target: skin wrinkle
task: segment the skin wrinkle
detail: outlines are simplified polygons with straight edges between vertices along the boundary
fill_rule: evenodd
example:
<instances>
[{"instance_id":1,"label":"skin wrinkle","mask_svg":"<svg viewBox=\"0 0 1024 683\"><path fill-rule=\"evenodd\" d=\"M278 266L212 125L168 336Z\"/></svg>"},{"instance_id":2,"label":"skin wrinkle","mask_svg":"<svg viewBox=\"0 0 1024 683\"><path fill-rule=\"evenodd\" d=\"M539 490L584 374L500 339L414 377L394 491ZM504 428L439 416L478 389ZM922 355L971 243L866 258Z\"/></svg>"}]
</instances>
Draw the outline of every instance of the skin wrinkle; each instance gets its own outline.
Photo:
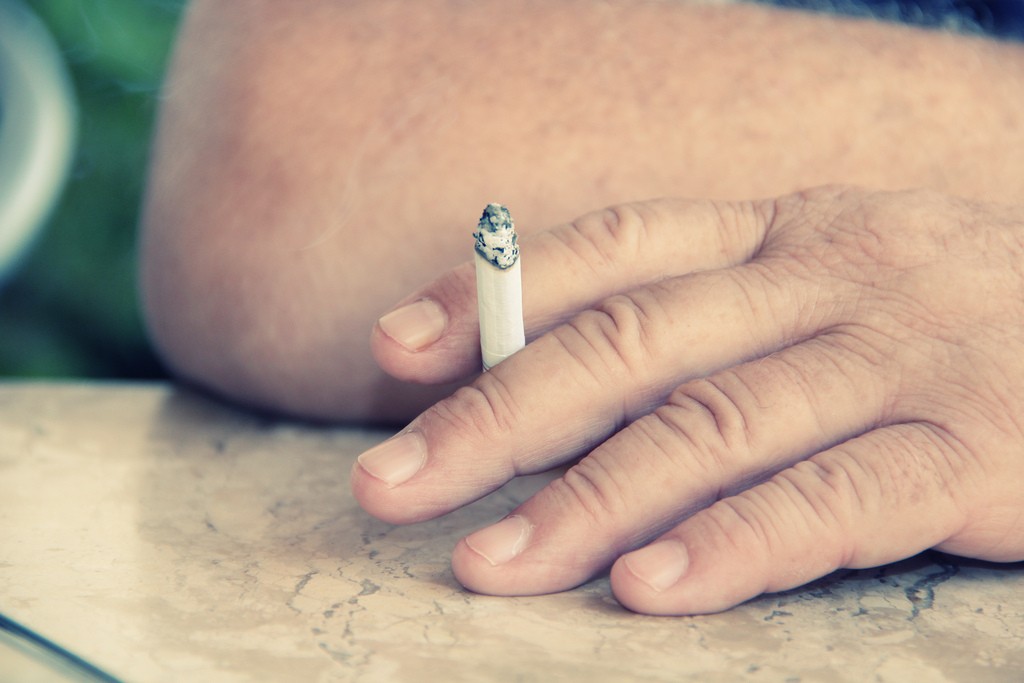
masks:
<instances>
[{"instance_id":1,"label":"skin wrinkle","mask_svg":"<svg viewBox=\"0 0 1024 683\"><path fill-rule=\"evenodd\" d=\"M737 496L718 500L709 510L714 518L728 512L727 518L720 525L724 539L738 552L748 555L751 548L757 551L757 563L762 564L771 558L782 557L775 549L780 548L781 540L779 530L773 527L770 521L774 516L765 513L772 507L763 494L773 485L770 479L760 487L748 490ZM759 587L758 593L774 589L766 582Z\"/></svg>"},{"instance_id":2,"label":"skin wrinkle","mask_svg":"<svg viewBox=\"0 0 1024 683\"><path fill-rule=\"evenodd\" d=\"M681 396L693 401L709 414L716 418L716 443L720 438L724 445L715 452L730 453L733 457L739 453L758 453L765 457L765 442L758 437L753 423L747 422L745 405L753 405L755 410L764 408L755 391L743 382L743 374L734 370L727 370L711 378L686 385L673 395L667 405L685 406ZM814 394L821 394L821 374L816 363L808 372L804 359L802 368L789 362L787 354L780 353L774 356L774 363L781 363L774 372L788 368L789 372L783 383L801 387L801 392L812 406ZM713 397L727 397L742 420L740 426L726 428L722 410L709 399ZM840 363L831 353L821 353L815 356L841 371L840 377L848 377L845 383L851 391L856 384L849 375L849 368ZM802 446L814 450L829 445L837 439L828 435L820 422L821 410L815 410L811 413L818 424L817 431L822 434L822 438L817 438L815 446ZM688 443L695 444L708 443L710 439L696 437L685 431L686 418L681 418L673 423L678 425L677 430L686 433ZM731 382L740 381L739 387L753 400L741 402L735 394L736 389L728 389L721 383L727 379ZM694 387L714 387L708 396L701 397ZM801 454L797 451L782 458L783 463L794 459ZM742 446L729 437L735 433L743 436ZM811 344L822 344L823 349L828 348L826 340L819 340ZM719 457L721 472L726 470L725 461ZM840 437L845 438L853 436L853 432ZM857 367L863 367L870 372L868 367L862 363ZM735 466L736 457L729 462ZM664 416L664 409L657 415ZM770 467L769 471L776 469L775 465ZM767 362L763 359L757 363ZM727 487L733 484L726 482Z\"/></svg>"},{"instance_id":3,"label":"skin wrinkle","mask_svg":"<svg viewBox=\"0 0 1024 683\"><path fill-rule=\"evenodd\" d=\"M500 442L508 434L508 423L502 423L502 419L495 411L495 403L486 391L478 386L470 385L458 388L447 401L438 404L438 409L430 413L430 428L426 433L448 431L472 434L478 442ZM519 471L515 462L509 461L502 472L497 476L510 478L524 474ZM419 421L414 421L410 428L427 427ZM433 450L433 445L428 437L429 450Z\"/></svg>"},{"instance_id":4,"label":"skin wrinkle","mask_svg":"<svg viewBox=\"0 0 1024 683\"><path fill-rule=\"evenodd\" d=\"M565 266L574 269L583 269L594 277L607 273L608 269L614 269L616 276L631 271L630 266L636 262L636 251L624 252L619 259L613 258L617 240L616 227L609 227L604 211L599 218L591 212L575 220L570 224L571 230L554 230L549 234L563 245L568 253L569 261ZM598 254L597 259L590 257L591 254Z\"/></svg>"},{"instance_id":5,"label":"skin wrinkle","mask_svg":"<svg viewBox=\"0 0 1024 683\"><path fill-rule=\"evenodd\" d=\"M657 299L648 289L631 291L616 295L604 300L591 309L601 315L594 319L601 332L602 341L608 345L614 354L615 361L621 366L623 372L634 381L649 377L652 371L650 359L658 357L655 341L659 336L649 328L657 324L658 317L647 314L643 301L647 299L649 307L657 307ZM608 363L608 367L615 368L614 363ZM660 325L664 326L665 322L663 316Z\"/></svg>"},{"instance_id":6,"label":"skin wrinkle","mask_svg":"<svg viewBox=\"0 0 1024 683\"><path fill-rule=\"evenodd\" d=\"M766 355L787 347L796 345L823 333L829 320L840 320L850 316L842 311L850 308L850 298L845 292L851 289L845 281L829 276L825 278L812 276L810 270L803 270L801 266L794 267L794 261L785 259L778 255L763 257L737 270L764 274L773 273L777 270L789 271L783 276L775 276L772 286L780 292L780 296L765 295L766 308L770 309L776 323L775 328L785 330L776 344L758 341L758 355ZM759 287L753 290L763 294L767 288ZM814 295L807 295L810 290L814 291ZM822 292L830 292L826 297ZM757 327L751 323L750 328Z\"/></svg>"},{"instance_id":7,"label":"skin wrinkle","mask_svg":"<svg viewBox=\"0 0 1024 683\"><path fill-rule=\"evenodd\" d=\"M717 233L720 243L720 250L728 262L741 263L748 263L756 259L771 232L775 205L771 202L755 202L747 201L728 205L721 202L708 202L707 204L714 213L719 229ZM755 240L749 239L752 232L757 233L760 237ZM738 251L735 245L747 245L744 249ZM765 230L757 230L759 225L765 225Z\"/></svg>"},{"instance_id":8,"label":"skin wrinkle","mask_svg":"<svg viewBox=\"0 0 1024 683\"><path fill-rule=\"evenodd\" d=\"M625 256L626 266L641 261L640 257L644 252L643 246L650 243L651 236L647 229L648 221L645 216L645 209L649 208L651 204L637 204L628 207L621 205L606 208L595 215L597 229L602 230L609 236L608 247L600 250L603 257L602 263L616 264ZM600 242L596 245L600 248Z\"/></svg>"},{"instance_id":9,"label":"skin wrinkle","mask_svg":"<svg viewBox=\"0 0 1024 683\"><path fill-rule=\"evenodd\" d=\"M694 481L697 473L693 466L697 459L692 457L690 451L672 447L676 427L664 417L661 407L634 422L631 428L616 437L620 443L625 440L635 443L629 450L643 453L656 464L659 472L679 476L679 481L689 483ZM689 507L684 500L677 507L677 515Z\"/></svg>"},{"instance_id":10,"label":"skin wrinkle","mask_svg":"<svg viewBox=\"0 0 1024 683\"><path fill-rule=\"evenodd\" d=\"M833 449L829 458L815 457L807 461L826 475L821 481L837 494L832 504L825 503L828 510L842 528L851 531L855 529L854 521L870 512L874 512L878 507L887 478L878 476L842 446ZM843 550L844 562L839 566L850 567L856 563L855 550L856 541L852 536L847 548ZM841 507L846 509L846 515L840 512Z\"/></svg>"},{"instance_id":11,"label":"skin wrinkle","mask_svg":"<svg viewBox=\"0 0 1024 683\"><path fill-rule=\"evenodd\" d=\"M583 458L566 472L556 485L561 490L568 494L569 506L572 510L581 510L584 516L583 525L591 530L589 535L615 537L614 530L619 528L617 520L623 519L623 514L631 511L625 506L625 501L636 498L625 492L628 482L617 477L605 466L601 458L590 456ZM617 547L611 555L616 556L622 552Z\"/></svg>"},{"instance_id":12,"label":"skin wrinkle","mask_svg":"<svg viewBox=\"0 0 1024 683\"><path fill-rule=\"evenodd\" d=\"M703 513L703 527L699 536L687 540L687 549L698 557L706 556L743 554L747 559L746 568L754 567L760 577L753 586L744 585L737 577L738 572L733 568L727 568L728 574L717 574L720 583L715 595L706 603L704 609L710 612L719 611L748 599L753 594L762 593L769 589L767 575L756 570L766 564L765 555L757 541L758 535L755 529L736 507L737 498L718 500Z\"/></svg>"},{"instance_id":13,"label":"skin wrinkle","mask_svg":"<svg viewBox=\"0 0 1024 683\"><path fill-rule=\"evenodd\" d=\"M826 572L842 567L852 568L858 566L856 547L858 542L854 520L877 507L877 502L881 497L882 481L872 475L865 479L864 474L868 472L856 459L845 455L841 447L833 450L827 460L816 456L776 475L769 483L787 492L786 498L795 507L811 511L811 515L801 512L786 517L806 522L805 536L832 540L831 548L828 543L816 547L817 552L826 551ZM851 474L851 468L857 470L860 474ZM823 491L830 491L833 496L824 495ZM873 481L874 486L864 486ZM820 528L813 528L812 521Z\"/></svg>"},{"instance_id":14,"label":"skin wrinkle","mask_svg":"<svg viewBox=\"0 0 1024 683\"><path fill-rule=\"evenodd\" d=\"M587 338L569 326L564 325L545 337L545 343L557 344L561 350L554 355L567 355L576 362L565 364L549 376L551 386L581 388L591 394L600 382L588 369L582 378L574 370L587 367L571 348L572 344L563 346L564 339L557 332L572 334L573 339L587 343ZM572 457L579 456L589 450L588 443L599 442L613 434L627 422L628 417L606 406L592 406L582 409L591 416L586 427L586 433L577 435L581 439L573 443L568 453ZM551 464L548 459L536 453L526 453L520 448L510 452L515 467L518 463L517 475L533 473L541 469L547 469ZM486 402L490 410L490 416L487 421L496 425L499 433L507 426L504 421L493 414L494 406L502 403L498 401L492 404L489 397L485 395ZM481 382L494 382L504 367L481 376ZM463 410L458 407L450 406L445 402L444 411L457 413ZM536 447L542 450L546 446L541 442ZM458 395L466 393L459 389ZM617 405L621 411L621 403Z\"/></svg>"},{"instance_id":15,"label":"skin wrinkle","mask_svg":"<svg viewBox=\"0 0 1024 683\"><path fill-rule=\"evenodd\" d=\"M882 493L891 488L894 479L891 475L863 468L858 459L842 455L845 447L841 446L839 450L828 453L829 458L839 458L846 463L844 470L850 481L845 505L852 506L855 514L881 511L880 501L888 497ZM814 502L815 494L807 490L806 483L796 483L802 481L793 471L801 468L803 464L774 476L768 483L768 487L749 490L735 499L723 501L731 504L741 518L758 519L763 516L775 519L808 520L812 518L804 514L787 515L778 511L770 515L743 515L743 506L739 502L765 505L768 490L772 487L782 486L782 481L791 485L784 499L793 502L798 508L801 501L814 511L814 516L823 526L827 526L826 516ZM855 567L873 564L875 560L866 560L850 550L845 544L858 545L857 533L819 533L808 527L807 533L823 539L834 539L842 544L825 566L812 571L828 570L842 566ZM763 538L767 557L779 555L772 547L773 539L780 535L778 531L772 532L763 524L750 524L751 528ZM795 584L785 583L765 587L771 591L779 590L807 581L806 568L801 571ZM819 467L821 456L817 456L804 463L812 463ZM835 502L826 511L835 512L835 506L842 504L842 500ZM861 474L850 474L849 467L855 467ZM855 526L848 526L847 531L855 530ZM835 513L838 520L843 516ZM817 549L825 547L818 544Z\"/></svg>"},{"instance_id":16,"label":"skin wrinkle","mask_svg":"<svg viewBox=\"0 0 1024 683\"><path fill-rule=\"evenodd\" d=\"M882 271L869 259L865 258L862 251L845 243L849 239L846 234L851 229L834 222L827 226L830 231L825 239L817 229L807 233L797 233L791 238L792 242L778 253L773 255L775 261L789 262L789 267L799 272L808 279L824 279L843 285L843 290L848 291L854 286L865 285L878 286L875 280Z\"/></svg>"},{"instance_id":17,"label":"skin wrinkle","mask_svg":"<svg viewBox=\"0 0 1024 683\"><path fill-rule=\"evenodd\" d=\"M772 202L745 202L725 203L716 201L670 200L658 203L660 211L670 213L660 218L660 222L671 225L677 230L691 228L694 223L714 226L713 234L717 242L722 265L736 266L752 261L760 251L771 233L772 228L773 206ZM653 240L658 236L651 234L648 239Z\"/></svg>"},{"instance_id":18,"label":"skin wrinkle","mask_svg":"<svg viewBox=\"0 0 1024 683\"><path fill-rule=\"evenodd\" d=\"M856 478L850 474L849 468L858 467L856 460L849 458L844 459L834 458L825 465L821 464L816 458L812 457L793 466L790 470L796 475L808 477L826 487L831 495L808 495L805 490L804 494L823 527L834 530L852 528L857 517L857 511L864 509L864 502L855 483ZM846 542L837 544L833 566L838 567L848 567L852 564L855 553L855 544L851 536L846 536ZM836 533L832 535L843 538L844 534Z\"/></svg>"},{"instance_id":19,"label":"skin wrinkle","mask_svg":"<svg viewBox=\"0 0 1024 683\"><path fill-rule=\"evenodd\" d=\"M650 284L646 287L632 290L626 293L622 302L630 313L636 316L635 342L636 350L629 355L631 360L633 355L639 353L640 359L632 362L633 375L649 379L654 373L650 360L644 363L643 358L658 358L666 353L666 336L662 330L665 326L676 327L678 321L673 315L671 309L665 302L669 301L673 293L668 281L662 280Z\"/></svg>"},{"instance_id":20,"label":"skin wrinkle","mask_svg":"<svg viewBox=\"0 0 1024 683\"><path fill-rule=\"evenodd\" d=\"M762 505L773 509L773 518L780 519L795 520L799 525L801 533L804 537L820 537L826 535L823 531L829 529L829 518L838 519L833 513L828 502L821 497L817 487L821 482L809 477L801 476L801 472L795 468L788 468L775 475L756 491L757 495L770 493L773 488L783 494L782 496L753 495ZM792 532L792 529L773 529L775 537L781 538ZM789 509L789 513L779 509L783 505ZM830 569L838 567L830 562ZM805 513L809 509L811 514Z\"/></svg>"},{"instance_id":21,"label":"skin wrinkle","mask_svg":"<svg viewBox=\"0 0 1024 683\"><path fill-rule=\"evenodd\" d=\"M974 448L969 448L957 439L954 435L972 430L973 426L984 425L984 434L991 432L998 434L1006 433L1009 428L1024 436L1024 428L1016 411L1008 410L1002 412L1003 420L993 419L992 411L981 408L986 403L978 400L978 390L963 385L960 381L952 380L944 384L943 391L926 391L928 398L917 398L918 413L929 416L926 423L960 447L956 451L962 454L969 454L981 464L986 460L974 454L993 448L1004 449L1006 445L1000 441L986 445L975 444ZM986 393L995 393L991 389Z\"/></svg>"},{"instance_id":22,"label":"skin wrinkle","mask_svg":"<svg viewBox=\"0 0 1024 683\"><path fill-rule=\"evenodd\" d=\"M1006 431L1011 431L1024 442L1024 415L1015 410L1011 398L1016 392L1016 387L993 383L986 386L987 393L995 400L1001 410L984 410L974 409L978 420L991 426L995 432ZM962 394L970 394L970 389L959 382L957 387ZM993 373L999 365L992 363L991 366Z\"/></svg>"},{"instance_id":23,"label":"skin wrinkle","mask_svg":"<svg viewBox=\"0 0 1024 683\"><path fill-rule=\"evenodd\" d=\"M610 547L595 548L594 555L601 558L602 567L607 567L618 555L633 549L666 531L680 518L711 501L691 502L684 506L685 501L665 507L653 493L649 496L644 494L645 484L653 474L663 481L666 464L676 470L681 461L673 451L659 451L662 456L654 459L641 457L641 453L649 454L651 449L659 450L661 440L652 432L646 432L648 439L641 439L628 449L628 463L624 463L622 454L613 461L606 458L600 447L568 470L563 478L552 482L551 488L560 508L571 514L579 507L584 513L583 526L589 530L578 534L585 538L602 538ZM639 512L646 519L645 524L633 529L624 521ZM636 431L623 436L632 441L638 440Z\"/></svg>"},{"instance_id":24,"label":"skin wrinkle","mask_svg":"<svg viewBox=\"0 0 1024 683\"><path fill-rule=\"evenodd\" d=\"M982 247L985 252L1004 256L1001 262L1004 266L1009 267L1011 273L1015 276L1009 283L1014 286L1015 293L1018 298L1024 299L1024 264L1013 256L1024 252L1024 220L1011 220L1005 220L1003 229L984 232L985 241Z\"/></svg>"},{"instance_id":25,"label":"skin wrinkle","mask_svg":"<svg viewBox=\"0 0 1024 683\"><path fill-rule=\"evenodd\" d=\"M848 258L858 255L866 257L856 262L867 265L870 271L887 269L899 272L913 272L924 266L932 266L938 260L946 256L935 244L935 235L954 235L961 243L965 237L955 233L963 212L958 201L948 199L930 191L919 190L909 194L903 202L895 203L896 193L884 194L880 197L862 200L852 207L847 207L834 223L843 227L839 234L851 240L844 244L849 251ZM940 218L935 220L934 213L936 204L943 210ZM915 225L917 230L905 230L906 225Z\"/></svg>"},{"instance_id":26,"label":"skin wrinkle","mask_svg":"<svg viewBox=\"0 0 1024 683\"><path fill-rule=\"evenodd\" d=\"M919 307L903 316L892 314L892 319L873 329L874 337L889 339L895 353L910 380L927 381L929 377L944 374L944 369L961 353L957 345L945 343L934 326L919 322ZM907 296L907 310L914 308ZM914 327L915 322L920 327Z\"/></svg>"},{"instance_id":27,"label":"skin wrinkle","mask_svg":"<svg viewBox=\"0 0 1024 683\"><path fill-rule=\"evenodd\" d=\"M759 264L769 272L779 268L787 272L787 277L800 284L792 287L804 293L810 287L816 290L815 296L804 296L796 299L802 306L796 317L805 319L807 329L819 329L825 320L846 317L840 311L852 308L852 301L867 295L852 285L849 279L837 276L837 268L820 254L810 249L779 245L777 249L768 250L753 263ZM829 314L818 316L814 316L814 311L821 310L822 301L827 301ZM846 257L840 256L836 261L846 266ZM829 292L829 296L823 296L822 292ZM809 306L811 312L805 312Z\"/></svg>"},{"instance_id":28,"label":"skin wrinkle","mask_svg":"<svg viewBox=\"0 0 1024 683\"><path fill-rule=\"evenodd\" d=\"M859 338L834 330L815 338L816 342L826 344L837 351L831 354L822 354L822 358L831 364L832 370L845 379L851 388L858 385L858 392L863 396L865 380L874 380L877 394L882 397L894 392L887 388L888 378L899 370L898 364L889 357L881 353L872 359L865 351L865 346L859 343ZM849 365L855 364L863 373L855 382ZM810 377L805 388L811 390ZM855 340L852 344L846 340Z\"/></svg>"},{"instance_id":29,"label":"skin wrinkle","mask_svg":"<svg viewBox=\"0 0 1024 683\"><path fill-rule=\"evenodd\" d=\"M634 423L636 429L645 435L663 457L682 465L679 481L700 481L703 488L711 488L700 500L699 507L706 506L765 479L777 470L777 465L765 469L750 466L756 461L739 445L729 445L730 436L717 425L722 418L715 419L710 401L701 401L686 389L691 383L674 391L672 398L645 418ZM738 472L725 476L737 462L749 463ZM680 510L697 509L694 501ZM694 428L694 424L704 425L699 430ZM679 441L673 448L672 439ZM711 434L714 438L708 439L705 434Z\"/></svg>"},{"instance_id":30,"label":"skin wrinkle","mask_svg":"<svg viewBox=\"0 0 1024 683\"><path fill-rule=\"evenodd\" d=\"M599 308L591 308L579 314L553 330L550 335L552 341L558 344L561 351L586 372L589 386L601 385L602 370L617 378L631 377L628 361L620 355L614 338L616 333L616 322L611 314Z\"/></svg>"},{"instance_id":31,"label":"skin wrinkle","mask_svg":"<svg viewBox=\"0 0 1024 683\"><path fill-rule=\"evenodd\" d=\"M780 198L750 202L752 225L762 224L763 228L758 234L758 238L750 251L748 261L756 260L760 257L769 243L774 240L780 211Z\"/></svg>"},{"instance_id":32,"label":"skin wrinkle","mask_svg":"<svg viewBox=\"0 0 1024 683\"><path fill-rule=\"evenodd\" d=\"M875 374L871 365L854 350L845 348L834 339L827 337L818 337L806 343L804 349L819 345L822 350L814 356L815 365L808 371L806 357L802 367L791 361L783 354L777 354L777 360L788 373L786 379L791 383L799 385L809 405L815 408L812 412L818 426L819 437L817 450L828 447L878 425L878 418L863 424L851 425L845 433L830 433L822 424L823 411L834 407L820 402L823 387L827 381L830 389L836 380L826 380L830 375L819 365L823 364L833 371L833 375L842 379L842 396L854 397L867 406L885 406L888 392L884 381ZM865 391L865 382L876 379L874 391Z\"/></svg>"},{"instance_id":33,"label":"skin wrinkle","mask_svg":"<svg viewBox=\"0 0 1024 683\"><path fill-rule=\"evenodd\" d=\"M786 378L788 382L799 385L809 404L814 406L814 396L819 386L814 382L820 382L821 372L815 372L813 378L779 353L777 360L790 372ZM844 438L844 435L830 435L822 422L821 407L812 411L815 420L818 436L817 442L824 445L833 443L839 439ZM820 354L819 358L830 364L835 369L840 370L841 374L847 381L848 389L852 389L854 383L848 375L849 370L832 355Z\"/></svg>"},{"instance_id":34,"label":"skin wrinkle","mask_svg":"<svg viewBox=\"0 0 1024 683\"><path fill-rule=\"evenodd\" d=\"M756 398L756 393L744 383L742 375L735 371L729 370L706 378L700 386L715 389L722 400L713 403L726 406L724 410L720 407L711 412L723 441L730 452L738 451L745 453L757 452L758 435L754 432L752 423L748 421L747 412L741 406L741 400L737 393L743 392L746 398ZM757 401L746 401L745 404L756 406ZM729 380L729 389L724 386L725 380Z\"/></svg>"},{"instance_id":35,"label":"skin wrinkle","mask_svg":"<svg viewBox=\"0 0 1024 683\"><path fill-rule=\"evenodd\" d=\"M492 424L497 432L497 438L503 438L514 432L514 426L522 421L523 411L513 393L503 380L501 373L488 372L486 378L482 378L476 384L489 409Z\"/></svg>"},{"instance_id":36,"label":"skin wrinkle","mask_svg":"<svg viewBox=\"0 0 1024 683\"><path fill-rule=\"evenodd\" d=\"M684 426L685 416L692 415L694 405L700 410L707 410L696 401L689 404L671 399L643 419L636 422L636 429L655 445L662 459L676 464L682 474L681 481L700 482L706 490L720 480L724 467L722 451L694 438L692 427L688 429ZM710 501L720 499L720 492L717 488L704 496Z\"/></svg>"},{"instance_id":37,"label":"skin wrinkle","mask_svg":"<svg viewBox=\"0 0 1024 683\"><path fill-rule=\"evenodd\" d=\"M643 274L649 267L647 260L639 258L638 248L620 252L617 265L608 260L619 248L615 242L623 238L613 233L599 212L587 214L564 227L545 233L540 237L546 241L551 240L565 252L565 257L558 260L563 264L564 276L570 281L589 281L597 277L606 282L624 282L627 289L658 277ZM538 332L547 331L562 323L560 311L552 311L530 327L531 336L539 336ZM561 303L569 308L579 309L614 294L614 291L608 290L595 297L592 292L586 292L586 299L566 300ZM525 240L524 247L528 252L533 245L530 240ZM587 258L591 254L599 254L599 259ZM613 244L602 246L607 237ZM608 268L615 268L613 273L608 272ZM524 277L529 275L528 270L524 270ZM572 296L566 291L565 296Z\"/></svg>"},{"instance_id":38,"label":"skin wrinkle","mask_svg":"<svg viewBox=\"0 0 1024 683\"><path fill-rule=\"evenodd\" d=\"M804 328L799 315L793 316L793 303L804 299L804 292L788 273L778 274L775 269L761 261L752 261L732 270L733 277L744 284L740 289L746 298L747 304L743 309L748 315L749 322L745 327L750 331L766 329L761 335L754 334L755 339L753 355L762 356L792 344L799 335L798 330ZM760 322L764 315L767 310L775 324L767 326Z\"/></svg>"},{"instance_id":39,"label":"skin wrinkle","mask_svg":"<svg viewBox=\"0 0 1024 683\"><path fill-rule=\"evenodd\" d=\"M900 410L902 396L907 389L908 384L903 366L885 350L878 348L876 343L869 341L870 333L866 335L858 330L863 329L860 325L844 324L832 328L827 331L829 339L842 345L844 340L848 340L845 345L855 357L862 358L866 367L884 368L883 372L878 372L883 387L887 385L889 390L882 390L883 402L879 408L877 420L871 427L878 427L900 420L905 411Z\"/></svg>"},{"instance_id":40,"label":"skin wrinkle","mask_svg":"<svg viewBox=\"0 0 1024 683\"><path fill-rule=\"evenodd\" d=\"M804 290L813 289L814 294L808 297L801 307L799 315L806 321L805 328L817 330L812 335L808 335L805 339L792 340L793 343L813 338L821 334L821 331L828 320L840 319L845 316L840 312L843 308L848 308L847 298L826 293L830 290L825 283L817 282L808 282Z\"/></svg>"},{"instance_id":41,"label":"skin wrinkle","mask_svg":"<svg viewBox=\"0 0 1024 683\"><path fill-rule=\"evenodd\" d=\"M741 407L727 394L720 389L707 377L688 382L673 392L663 406L654 411L653 417L666 428L669 437L682 442L685 447L681 452L689 455L687 459L699 467L701 479L710 483L719 482L713 499L721 498L721 488L729 483L725 473L737 462L749 463L753 460L749 435L744 431L746 420Z\"/></svg>"}]
</instances>

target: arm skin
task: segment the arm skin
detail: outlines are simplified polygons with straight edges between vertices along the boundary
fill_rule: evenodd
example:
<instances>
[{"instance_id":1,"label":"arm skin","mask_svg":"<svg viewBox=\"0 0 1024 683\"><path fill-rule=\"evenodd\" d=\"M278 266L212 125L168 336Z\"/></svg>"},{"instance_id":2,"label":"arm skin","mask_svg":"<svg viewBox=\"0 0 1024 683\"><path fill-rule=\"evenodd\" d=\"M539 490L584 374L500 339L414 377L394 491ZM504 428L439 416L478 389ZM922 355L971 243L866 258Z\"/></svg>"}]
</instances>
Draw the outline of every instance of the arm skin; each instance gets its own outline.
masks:
<instances>
[{"instance_id":1,"label":"arm skin","mask_svg":"<svg viewBox=\"0 0 1024 683\"><path fill-rule=\"evenodd\" d=\"M377 317L407 294L472 255L470 233L485 202L499 201L511 206L520 231L527 235L603 205L658 195L742 198L778 195L829 181L893 189L922 186L974 199L998 200L1024 197L1020 150L1024 150L1024 47L882 24L743 5L709 7L682 2L547 0L516 2L278 0L195 1L188 9L164 95L143 229L141 254L145 312L155 344L176 374L222 395L255 407L318 419L391 422L407 419L447 391L446 387L410 387L387 377L371 359L369 334Z\"/></svg>"}]
</instances>

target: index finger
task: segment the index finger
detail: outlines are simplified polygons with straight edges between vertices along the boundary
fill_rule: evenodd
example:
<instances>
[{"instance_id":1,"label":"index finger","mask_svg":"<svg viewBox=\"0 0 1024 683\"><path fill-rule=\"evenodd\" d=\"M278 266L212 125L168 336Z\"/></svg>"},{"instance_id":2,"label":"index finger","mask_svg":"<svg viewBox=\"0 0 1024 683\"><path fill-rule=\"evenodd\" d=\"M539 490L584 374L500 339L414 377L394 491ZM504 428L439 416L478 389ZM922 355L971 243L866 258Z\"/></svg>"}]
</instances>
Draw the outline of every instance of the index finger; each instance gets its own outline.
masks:
<instances>
[{"instance_id":1,"label":"index finger","mask_svg":"<svg viewBox=\"0 0 1024 683\"><path fill-rule=\"evenodd\" d=\"M678 275L726 267L746 262L759 250L771 221L771 202L721 202L669 199L661 199L616 206L588 214L571 223L522 239L523 299L524 320L528 338L534 338L571 318L575 314L616 293ZM400 379L426 383L441 383L465 378L480 370L478 316L473 262L464 263L410 296L379 320L372 333L372 352L383 370ZM471 254L471 241L467 239L467 254Z\"/></svg>"}]
</instances>

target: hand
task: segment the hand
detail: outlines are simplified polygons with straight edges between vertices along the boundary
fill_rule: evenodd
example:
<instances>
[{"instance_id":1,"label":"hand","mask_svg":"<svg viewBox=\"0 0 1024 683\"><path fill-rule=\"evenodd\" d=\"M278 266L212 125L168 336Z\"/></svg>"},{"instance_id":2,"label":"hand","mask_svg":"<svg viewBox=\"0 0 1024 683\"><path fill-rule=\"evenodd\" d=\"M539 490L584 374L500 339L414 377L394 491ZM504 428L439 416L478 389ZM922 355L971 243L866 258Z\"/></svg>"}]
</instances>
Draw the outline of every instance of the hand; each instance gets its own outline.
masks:
<instances>
[{"instance_id":1,"label":"hand","mask_svg":"<svg viewBox=\"0 0 1024 683\"><path fill-rule=\"evenodd\" d=\"M759 594L795 587L841 567L866 567L894 561L930 548L998 562L1024 557L1024 209L973 203L931 193L871 193L851 188L822 188L769 201L724 203L661 200L617 207L522 241L527 348L420 415L401 434L363 455L353 472L353 493L370 513L397 524L429 519L479 498L516 476L575 462L565 473L498 523L470 535L454 548L455 576L472 591L505 595L552 592L576 586L611 566L611 589L625 606L644 613L689 614L722 610ZM479 371L472 264L451 271L407 300L412 306L382 320L373 333L374 352L384 370L404 380L447 382Z\"/></svg>"}]
</instances>

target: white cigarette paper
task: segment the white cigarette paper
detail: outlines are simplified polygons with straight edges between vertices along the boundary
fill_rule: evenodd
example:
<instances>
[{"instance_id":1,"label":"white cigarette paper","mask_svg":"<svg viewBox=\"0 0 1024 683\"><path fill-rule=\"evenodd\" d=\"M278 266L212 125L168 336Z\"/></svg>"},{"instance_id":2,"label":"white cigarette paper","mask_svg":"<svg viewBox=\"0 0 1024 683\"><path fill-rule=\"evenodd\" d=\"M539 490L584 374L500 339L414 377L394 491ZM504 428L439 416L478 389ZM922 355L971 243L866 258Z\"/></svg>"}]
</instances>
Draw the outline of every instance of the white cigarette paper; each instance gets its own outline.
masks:
<instances>
[{"instance_id":1,"label":"white cigarette paper","mask_svg":"<svg viewBox=\"0 0 1024 683\"><path fill-rule=\"evenodd\" d=\"M506 207L492 203L485 208L475 233L475 259L482 360L484 370L488 370L525 346L525 335L522 310L522 287L517 238L510 213Z\"/></svg>"}]
</instances>

